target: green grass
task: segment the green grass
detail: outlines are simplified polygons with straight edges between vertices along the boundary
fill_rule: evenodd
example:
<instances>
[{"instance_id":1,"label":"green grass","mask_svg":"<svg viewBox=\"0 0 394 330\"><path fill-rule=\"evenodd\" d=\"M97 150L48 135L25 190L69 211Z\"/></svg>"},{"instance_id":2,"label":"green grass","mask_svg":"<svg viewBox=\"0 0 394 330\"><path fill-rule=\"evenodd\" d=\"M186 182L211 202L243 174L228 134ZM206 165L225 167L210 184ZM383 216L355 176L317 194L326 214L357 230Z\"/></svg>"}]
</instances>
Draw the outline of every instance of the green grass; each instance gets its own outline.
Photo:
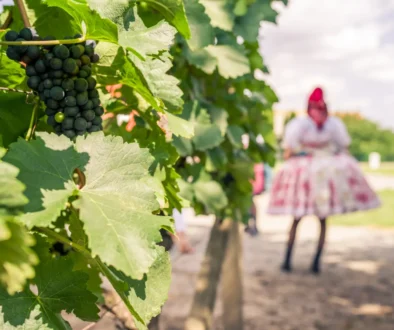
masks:
<instances>
[{"instance_id":1,"label":"green grass","mask_svg":"<svg viewBox=\"0 0 394 330\"><path fill-rule=\"evenodd\" d=\"M369 174L373 174L389 176L394 176L394 162L385 162L387 163L382 163L380 168L376 170L370 169L368 165L368 163L360 163L360 165L364 172Z\"/></svg>"},{"instance_id":2,"label":"green grass","mask_svg":"<svg viewBox=\"0 0 394 330\"><path fill-rule=\"evenodd\" d=\"M394 228L394 190L385 190L378 193L381 199L382 205L379 209L368 211L348 214L342 215L334 216L329 219L330 223L334 225L351 226L368 226L383 227L387 228L391 227Z\"/></svg>"}]
</instances>

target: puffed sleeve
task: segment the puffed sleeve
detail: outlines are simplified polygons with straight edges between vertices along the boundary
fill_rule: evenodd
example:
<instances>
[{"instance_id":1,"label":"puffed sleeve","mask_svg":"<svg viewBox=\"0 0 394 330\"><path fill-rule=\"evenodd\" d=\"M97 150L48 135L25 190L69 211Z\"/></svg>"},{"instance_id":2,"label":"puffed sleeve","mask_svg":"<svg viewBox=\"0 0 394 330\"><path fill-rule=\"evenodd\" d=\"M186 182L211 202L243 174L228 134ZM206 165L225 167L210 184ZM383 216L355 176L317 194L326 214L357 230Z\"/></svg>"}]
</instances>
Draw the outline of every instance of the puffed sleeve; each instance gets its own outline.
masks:
<instances>
[{"instance_id":1,"label":"puffed sleeve","mask_svg":"<svg viewBox=\"0 0 394 330\"><path fill-rule=\"evenodd\" d=\"M348 131L345 125L341 119L336 117L332 119L334 119L334 140L338 148L341 149L347 148L350 145L351 141Z\"/></svg>"},{"instance_id":2,"label":"puffed sleeve","mask_svg":"<svg viewBox=\"0 0 394 330\"><path fill-rule=\"evenodd\" d=\"M296 151L301 148L300 142L301 134L302 130L303 122L301 118L294 118L286 125L285 130L283 141L283 148L286 149L290 149L294 151Z\"/></svg>"},{"instance_id":3,"label":"puffed sleeve","mask_svg":"<svg viewBox=\"0 0 394 330\"><path fill-rule=\"evenodd\" d=\"M186 229L186 224L185 222L183 208L180 213L177 209L174 209L173 212L173 217L174 219L176 232L184 232Z\"/></svg>"}]
</instances>

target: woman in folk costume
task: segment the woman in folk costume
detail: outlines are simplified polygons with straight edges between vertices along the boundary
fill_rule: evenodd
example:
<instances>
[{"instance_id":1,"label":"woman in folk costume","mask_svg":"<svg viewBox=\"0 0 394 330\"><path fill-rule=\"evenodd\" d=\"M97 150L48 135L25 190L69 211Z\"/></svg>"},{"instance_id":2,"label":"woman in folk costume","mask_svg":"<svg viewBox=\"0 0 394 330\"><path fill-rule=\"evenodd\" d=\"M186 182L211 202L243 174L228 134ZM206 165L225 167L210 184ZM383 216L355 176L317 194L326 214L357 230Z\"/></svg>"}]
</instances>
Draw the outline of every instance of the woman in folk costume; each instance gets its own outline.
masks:
<instances>
[{"instance_id":1,"label":"woman in folk costume","mask_svg":"<svg viewBox=\"0 0 394 330\"><path fill-rule=\"evenodd\" d=\"M316 88L311 95L308 102L308 116L291 120L286 127L284 139L285 156L286 162L274 179L268 210L270 214L292 215L294 219L290 232L285 260L282 267L283 271L291 271L291 258L297 227L301 219L307 215L316 215L320 221L320 234L317 251L313 261L311 271L315 273L319 273L320 258L324 247L326 232L326 220L328 216L371 209L380 206L380 202L375 192L371 189L358 166L357 161L349 155L347 149L351 141L345 126L340 119L329 115L321 88Z\"/></svg>"}]
</instances>

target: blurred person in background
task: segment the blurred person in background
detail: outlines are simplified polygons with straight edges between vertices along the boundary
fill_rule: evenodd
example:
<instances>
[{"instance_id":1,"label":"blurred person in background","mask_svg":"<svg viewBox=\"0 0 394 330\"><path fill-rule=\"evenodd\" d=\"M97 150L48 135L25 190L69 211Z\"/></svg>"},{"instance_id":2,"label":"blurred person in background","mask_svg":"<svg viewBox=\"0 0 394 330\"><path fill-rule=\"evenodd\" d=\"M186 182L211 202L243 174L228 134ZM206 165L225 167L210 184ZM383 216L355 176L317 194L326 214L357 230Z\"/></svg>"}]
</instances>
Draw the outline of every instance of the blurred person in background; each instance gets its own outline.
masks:
<instances>
[{"instance_id":1,"label":"blurred person in background","mask_svg":"<svg viewBox=\"0 0 394 330\"><path fill-rule=\"evenodd\" d=\"M184 254L193 253L194 251L193 247L191 245L188 237L186 233L186 223L187 213L188 215L187 209L183 208L180 213L177 209L173 209L173 216L175 223L176 235L171 236L173 241L178 248L180 252Z\"/></svg>"},{"instance_id":2,"label":"blurred person in background","mask_svg":"<svg viewBox=\"0 0 394 330\"><path fill-rule=\"evenodd\" d=\"M309 97L307 111L308 116L293 119L286 125L284 140L284 153L285 163L274 179L271 189L271 195L267 213L275 215L291 215L294 219L290 230L284 263L282 267L282 271L291 272L291 258L298 224L303 217L309 215L315 215L320 220L320 234L316 253L312 262L311 271L316 274L320 272L320 260L324 246L326 234L326 220L328 216L371 209L379 207L380 203L379 199L367 182L358 166L357 161L346 151L351 141L345 126L340 119L329 115L321 88L316 88Z\"/></svg>"}]
</instances>

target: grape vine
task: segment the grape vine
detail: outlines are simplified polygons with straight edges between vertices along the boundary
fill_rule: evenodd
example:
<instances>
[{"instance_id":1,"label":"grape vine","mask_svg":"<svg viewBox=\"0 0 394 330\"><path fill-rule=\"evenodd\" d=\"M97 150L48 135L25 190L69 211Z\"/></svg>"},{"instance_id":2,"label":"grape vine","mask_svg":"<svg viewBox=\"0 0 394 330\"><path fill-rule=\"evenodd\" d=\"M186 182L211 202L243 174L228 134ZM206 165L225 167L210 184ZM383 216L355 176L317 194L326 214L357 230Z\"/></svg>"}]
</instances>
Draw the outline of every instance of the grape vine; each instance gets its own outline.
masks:
<instances>
[{"instance_id":1,"label":"grape vine","mask_svg":"<svg viewBox=\"0 0 394 330\"><path fill-rule=\"evenodd\" d=\"M6 7L0 15L0 202L0 329L72 329L64 315L72 313L82 320L94 322L99 318L97 303L102 300L101 278L105 275L124 302L138 329L146 329L151 319L160 313L169 289L171 269L169 255L160 244L163 230L174 232L171 210L191 204L197 211L229 216L236 220L244 218L250 205L251 189L247 179L255 161L272 161L275 141L272 135L272 104L278 99L265 82L254 79L255 70L266 71L256 43L259 22L264 19L274 21L276 13L271 7L271 0L210 1L200 0L132 1L54 0L17 0L18 6ZM246 151L242 148L241 137L249 134L251 147ZM119 124L117 118L121 113L130 116L127 123ZM266 144L257 144L256 137L261 132ZM238 43L236 37L243 37L244 43ZM253 22L253 30L246 26Z\"/></svg>"}]
</instances>

